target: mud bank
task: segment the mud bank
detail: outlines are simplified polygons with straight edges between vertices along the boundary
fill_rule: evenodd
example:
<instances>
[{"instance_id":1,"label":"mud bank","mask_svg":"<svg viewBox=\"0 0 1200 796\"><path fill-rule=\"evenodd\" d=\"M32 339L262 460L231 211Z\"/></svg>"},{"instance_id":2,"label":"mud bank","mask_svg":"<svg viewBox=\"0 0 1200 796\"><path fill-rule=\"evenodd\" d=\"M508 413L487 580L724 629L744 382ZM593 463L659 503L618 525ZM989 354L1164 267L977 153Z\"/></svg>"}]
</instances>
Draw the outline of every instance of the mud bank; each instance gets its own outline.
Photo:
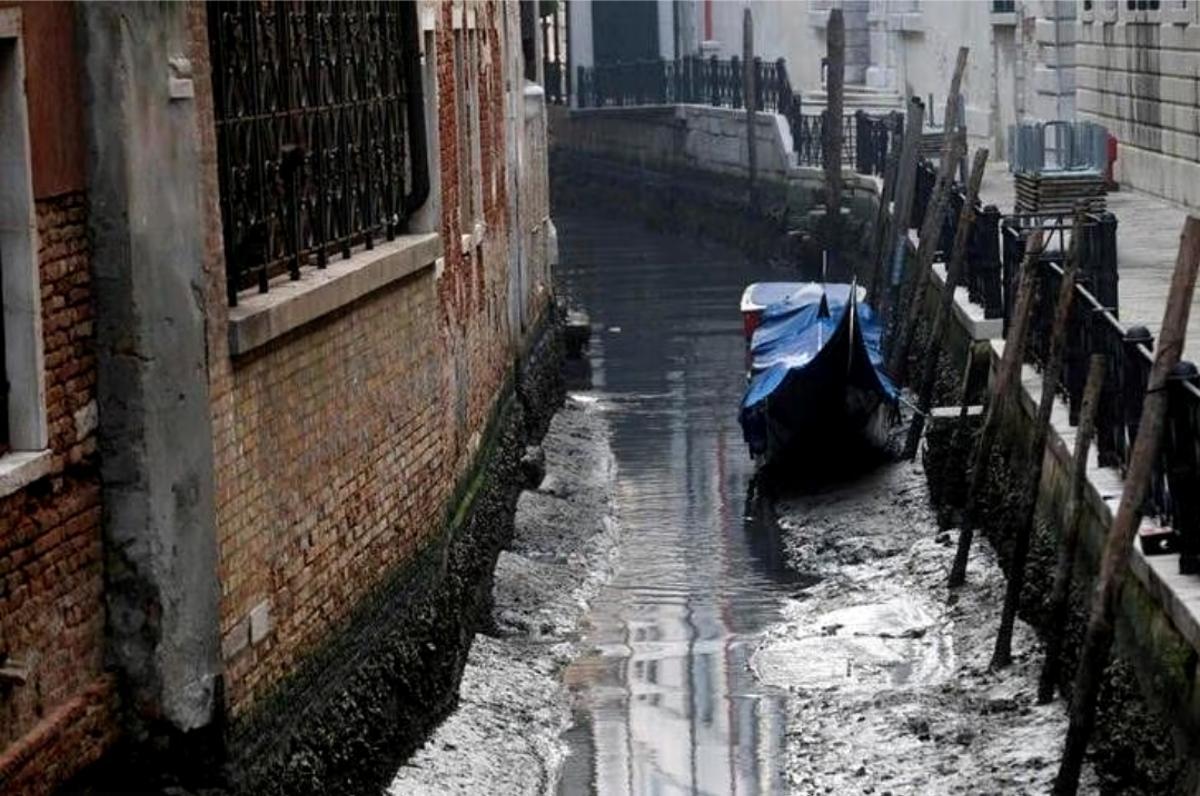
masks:
<instances>
[{"instance_id":1,"label":"mud bank","mask_svg":"<svg viewBox=\"0 0 1200 796\"><path fill-rule=\"evenodd\" d=\"M975 544L967 585L950 594L944 583L954 554L952 534L938 530L923 470L917 463L886 463L865 476L800 497L781 499L776 506L788 560L812 585L797 591L784 608L785 621L765 634L750 663L759 678L788 692L787 777L794 793L1044 793L1050 790L1067 721L1062 701L1039 707L1034 702L1040 648L1032 629L1018 621L1013 645L1015 664L999 673L987 669L1004 593L1004 577L990 544ZM1086 771L1081 793L1097 791L1091 769Z\"/></svg>"},{"instance_id":2,"label":"mud bank","mask_svg":"<svg viewBox=\"0 0 1200 796\"><path fill-rule=\"evenodd\" d=\"M498 794L542 793L553 790L567 748L559 735L571 724L569 696L559 677L561 670L576 654L577 629L593 595L612 575L618 549L618 528L613 518L612 491L615 475L607 421L597 405L583 397L568 397L565 406L553 419L541 446L545 456L545 476L538 488L522 492L518 500L514 536L510 548L501 552L496 566L491 630L477 636L471 648L461 682L458 707L398 772L389 790L393 794L489 793Z\"/></svg>"}]
</instances>

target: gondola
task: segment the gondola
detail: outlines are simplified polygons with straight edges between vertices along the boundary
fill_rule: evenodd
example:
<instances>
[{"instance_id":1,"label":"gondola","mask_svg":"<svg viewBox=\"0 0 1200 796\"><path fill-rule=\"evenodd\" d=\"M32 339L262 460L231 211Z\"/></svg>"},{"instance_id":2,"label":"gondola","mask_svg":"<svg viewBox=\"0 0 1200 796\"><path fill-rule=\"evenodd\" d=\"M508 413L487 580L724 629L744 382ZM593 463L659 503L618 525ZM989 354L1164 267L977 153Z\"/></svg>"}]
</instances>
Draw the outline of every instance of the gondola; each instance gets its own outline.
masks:
<instances>
[{"instance_id":1,"label":"gondola","mask_svg":"<svg viewBox=\"0 0 1200 796\"><path fill-rule=\"evenodd\" d=\"M742 311L748 343L749 381L738 416L751 453L758 461L772 461L795 454L818 456L845 444L850 436L881 446L897 416L899 392L883 370L881 347L882 327L870 306L863 301L861 288L848 284L794 283L759 283L749 286L743 295Z\"/></svg>"}]
</instances>

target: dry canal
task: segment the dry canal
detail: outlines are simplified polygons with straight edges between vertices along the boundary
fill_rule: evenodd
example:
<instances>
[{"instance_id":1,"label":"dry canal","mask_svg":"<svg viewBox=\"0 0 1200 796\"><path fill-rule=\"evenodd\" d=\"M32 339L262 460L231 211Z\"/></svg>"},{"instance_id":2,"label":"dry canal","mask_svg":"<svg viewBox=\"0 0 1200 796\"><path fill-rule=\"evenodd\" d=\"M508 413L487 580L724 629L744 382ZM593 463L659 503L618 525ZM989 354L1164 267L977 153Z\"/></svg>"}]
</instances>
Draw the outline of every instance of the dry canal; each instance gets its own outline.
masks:
<instances>
[{"instance_id":1,"label":"dry canal","mask_svg":"<svg viewBox=\"0 0 1200 796\"><path fill-rule=\"evenodd\" d=\"M556 214L561 249L560 290L587 309L594 326L591 355L593 391L608 412L618 470L617 513L625 534L619 574L593 601L583 655L564 675L578 696L576 723L567 735L571 746L560 793L774 793L786 790L781 765L786 716L783 696L757 683L747 664L761 630L780 620L782 598L795 589L769 527L747 519L747 494L753 470L742 442L735 412L744 386L744 353L737 304L746 281L770 276L728 248L649 232L639 224L607 215Z\"/></svg>"},{"instance_id":2,"label":"dry canal","mask_svg":"<svg viewBox=\"0 0 1200 796\"><path fill-rule=\"evenodd\" d=\"M559 289L592 316L591 393L608 417L618 472L615 500L623 535L619 572L594 599L586 621L581 655L564 672L576 709L558 792L572 794L975 793L1046 792L1066 724L1061 705L1033 706L1035 641L1027 626L1018 626L1015 666L996 675L986 669L1004 582L988 544L977 545L969 583L948 601L943 581L952 555L949 534L938 534L920 465L885 463L820 479L796 474L769 512L748 499L753 473L735 417L744 382L744 351L737 302L746 282L787 276L753 265L729 248L649 231L638 222L590 210L566 209L556 213L561 251ZM813 451L822 461L837 451Z\"/></svg>"}]
</instances>

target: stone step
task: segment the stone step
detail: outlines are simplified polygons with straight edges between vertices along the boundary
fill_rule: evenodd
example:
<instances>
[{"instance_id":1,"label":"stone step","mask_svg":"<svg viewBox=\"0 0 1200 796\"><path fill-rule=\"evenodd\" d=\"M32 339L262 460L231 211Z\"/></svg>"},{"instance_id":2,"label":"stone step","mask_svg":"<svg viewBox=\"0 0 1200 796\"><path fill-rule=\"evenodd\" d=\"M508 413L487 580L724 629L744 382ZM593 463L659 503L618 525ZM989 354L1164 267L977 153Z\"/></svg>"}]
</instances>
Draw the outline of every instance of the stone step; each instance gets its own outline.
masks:
<instances>
[{"instance_id":1,"label":"stone step","mask_svg":"<svg viewBox=\"0 0 1200 796\"><path fill-rule=\"evenodd\" d=\"M896 92L856 85L846 87L843 100L844 108L848 111L862 110L888 112L894 110L904 110L904 98ZM827 93L823 90L813 90L802 93L801 101L804 106L824 107L827 100Z\"/></svg>"}]
</instances>

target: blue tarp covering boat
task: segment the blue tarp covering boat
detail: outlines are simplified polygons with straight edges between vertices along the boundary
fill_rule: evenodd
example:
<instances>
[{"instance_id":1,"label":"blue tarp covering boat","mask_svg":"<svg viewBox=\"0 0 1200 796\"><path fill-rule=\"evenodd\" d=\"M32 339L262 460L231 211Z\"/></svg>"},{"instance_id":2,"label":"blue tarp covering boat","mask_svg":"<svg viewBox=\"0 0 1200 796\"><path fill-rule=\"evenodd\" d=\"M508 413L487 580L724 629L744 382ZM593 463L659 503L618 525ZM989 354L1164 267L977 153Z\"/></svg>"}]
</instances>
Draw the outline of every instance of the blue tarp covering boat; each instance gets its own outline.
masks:
<instances>
[{"instance_id":1,"label":"blue tarp covering boat","mask_svg":"<svg viewBox=\"0 0 1200 796\"><path fill-rule=\"evenodd\" d=\"M753 322L747 321L746 330L753 330L749 349L751 378L741 405L740 420L746 442L755 456L770 458L799 446L817 446L844 438L846 432L873 432L894 418L899 391L883 371L881 348L882 327L871 308L860 300L857 287L844 284L778 283L792 289L752 285L743 299L743 312L753 312ZM754 304L753 296L764 296L772 302L763 306Z\"/></svg>"}]
</instances>

